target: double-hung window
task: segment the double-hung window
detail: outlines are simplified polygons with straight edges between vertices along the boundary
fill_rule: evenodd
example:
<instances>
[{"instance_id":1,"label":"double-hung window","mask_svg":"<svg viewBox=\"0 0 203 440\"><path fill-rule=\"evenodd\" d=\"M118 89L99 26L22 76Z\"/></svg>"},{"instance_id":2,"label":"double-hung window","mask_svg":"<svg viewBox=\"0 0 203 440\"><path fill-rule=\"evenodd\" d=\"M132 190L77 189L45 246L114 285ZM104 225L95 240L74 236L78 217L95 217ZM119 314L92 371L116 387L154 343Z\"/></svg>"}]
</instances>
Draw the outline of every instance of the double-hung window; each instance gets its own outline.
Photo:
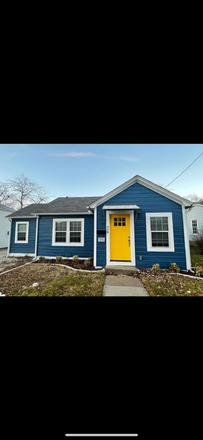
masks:
<instances>
[{"instance_id":1,"label":"double-hung window","mask_svg":"<svg viewBox=\"0 0 203 440\"><path fill-rule=\"evenodd\" d=\"M146 213L146 222L147 244L147 251L174 252L174 241L173 226L172 213Z\"/></svg>"},{"instance_id":2,"label":"double-hung window","mask_svg":"<svg viewBox=\"0 0 203 440\"><path fill-rule=\"evenodd\" d=\"M52 244L54 246L84 246L84 219L53 219L53 223Z\"/></svg>"},{"instance_id":3,"label":"double-hung window","mask_svg":"<svg viewBox=\"0 0 203 440\"><path fill-rule=\"evenodd\" d=\"M192 220L192 232L193 234L197 234L198 233L197 224L197 220Z\"/></svg>"},{"instance_id":4,"label":"double-hung window","mask_svg":"<svg viewBox=\"0 0 203 440\"><path fill-rule=\"evenodd\" d=\"M29 226L29 222L25 222L21 221L22 222L16 222L15 237L15 243L28 243L28 238Z\"/></svg>"}]
</instances>

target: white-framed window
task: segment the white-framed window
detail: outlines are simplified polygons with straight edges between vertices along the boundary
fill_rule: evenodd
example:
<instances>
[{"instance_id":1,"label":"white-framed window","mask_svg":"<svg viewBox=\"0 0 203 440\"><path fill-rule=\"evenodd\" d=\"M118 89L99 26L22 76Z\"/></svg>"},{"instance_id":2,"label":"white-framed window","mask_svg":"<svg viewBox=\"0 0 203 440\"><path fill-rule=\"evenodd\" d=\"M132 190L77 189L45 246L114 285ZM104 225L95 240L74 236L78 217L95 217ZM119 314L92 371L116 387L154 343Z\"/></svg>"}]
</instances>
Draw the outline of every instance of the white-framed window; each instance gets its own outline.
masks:
<instances>
[{"instance_id":1,"label":"white-framed window","mask_svg":"<svg viewBox=\"0 0 203 440\"><path fill-rule=\"evenodd\" d=\"M52 243L53 246L84 246L84 219L76 219L70 218L72 219L53 219Z\"/></svg>"},{"instance_id":2,"label":"white-framed window","mask_svg":"<svg viewBox=\"0 0 203 440\"><path fill-rule=\"evenodd\" d=\"M192 233L195 234L193 235L198 234L197 224L197 220L192 220Z\"/></svg>"},{"instance_id":3,"label":"white-framed window","mask_svg":"<svg viewBox=\"0 0 203 440\"><path fill-rule=\"evenodd\" d=\"M18 221L17 223L16 221L15 234L15 243L28 243L29 224L29 222L22 221Z\"/></svg>"},{"instance_id":4,"label":"white-framed window","mask_svg":"<svg viewBox=\"0 0 203 440\"><path fill-rule=\"evenodd\" d=\"M174 252L174 243L173 222L172 213L146 213L146 225L147 247L147 251L160 252Z\"/></svg>"}]
</instances>

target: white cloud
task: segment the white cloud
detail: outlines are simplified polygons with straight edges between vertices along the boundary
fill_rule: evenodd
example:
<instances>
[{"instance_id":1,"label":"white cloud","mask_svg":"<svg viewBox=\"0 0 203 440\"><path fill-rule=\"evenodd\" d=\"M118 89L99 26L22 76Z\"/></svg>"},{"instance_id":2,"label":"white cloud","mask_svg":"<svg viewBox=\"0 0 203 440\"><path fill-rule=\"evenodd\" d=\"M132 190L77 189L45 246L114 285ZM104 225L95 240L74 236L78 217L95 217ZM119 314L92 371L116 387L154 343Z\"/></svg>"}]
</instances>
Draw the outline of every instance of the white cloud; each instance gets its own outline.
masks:
<instances>
[{"instance_id":1,"label":"white cloud","mask_svg":"<svg viewBox=\"0 0 203 440\"><path fill-rule=\"evenodd\" d=\"M97 156L93 153L87 152L88 153L80 152L67 152L63 153L49 153L50 156L61 157L84 157Z\"/></svg>"},{"instance_id":2,"label":"white cloud","mask_svg":"<svg viewBox=\"0 0 203 440\"><path fill-rule=\"evenodd\" d=\"M1 157L1 159L5 159L17 156L19 154L17 153L13 153L9 154L6 154Z\"/></svg>"},{"instance_id":3,"label":"white cloud","mask_svg":"<svg viewBox=\"0 0 203 440\"><path fill-rule=\"evenodd\" d=\"M44 151L40 151L46 153L50 156L59 157L73 157L77 158L84 157L93 157L103 159L125 160L126 161L136 162L140 159L130 157L120 156L108 156L100 154L97 154L89 152L61 152L63 153Z\"/></svg>"}]
</instances>

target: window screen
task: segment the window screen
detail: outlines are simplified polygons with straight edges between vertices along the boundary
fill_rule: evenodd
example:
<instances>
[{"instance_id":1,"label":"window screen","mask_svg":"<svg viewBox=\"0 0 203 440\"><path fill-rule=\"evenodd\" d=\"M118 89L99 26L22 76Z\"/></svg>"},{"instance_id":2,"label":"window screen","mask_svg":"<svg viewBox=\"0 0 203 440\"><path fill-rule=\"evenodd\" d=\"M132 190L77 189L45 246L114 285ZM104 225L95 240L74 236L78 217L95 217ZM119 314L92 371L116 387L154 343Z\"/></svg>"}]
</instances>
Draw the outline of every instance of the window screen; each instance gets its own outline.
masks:
<instances>
[{"instance_id":1,"label":"window screen","mask_svg":"<svg viewBox=\"0 0 203 440\"><path fill-rule=\"evenodd\" d=\"M66 242L67 225L67 222L62 221L60 222L56 222L55 225L55 242Z\"/></svg>"},{"instance_id":2,"label":"window screen","mask_svg":"<svg viewBox=\"0 0 203 440\"><path fill-rule=\"evenodd\" d=\"M80 243L81 241L81 222L79 221L71 221L70 224L70 243L76 242Z\"/></svg>"},{"instance_id":3,"label":"window screen","mask_svg":"<svg viewBox=\"0 0 203 440\"><path fill-rule=\"evenodd\" d=\"M152 247L169 247L169 238L168 233L169 229L168 224L168 217L151 217L150 220L151 227L152 241ZM152 232L155 231L157 232Z\"/></svg>"}]
</instances>

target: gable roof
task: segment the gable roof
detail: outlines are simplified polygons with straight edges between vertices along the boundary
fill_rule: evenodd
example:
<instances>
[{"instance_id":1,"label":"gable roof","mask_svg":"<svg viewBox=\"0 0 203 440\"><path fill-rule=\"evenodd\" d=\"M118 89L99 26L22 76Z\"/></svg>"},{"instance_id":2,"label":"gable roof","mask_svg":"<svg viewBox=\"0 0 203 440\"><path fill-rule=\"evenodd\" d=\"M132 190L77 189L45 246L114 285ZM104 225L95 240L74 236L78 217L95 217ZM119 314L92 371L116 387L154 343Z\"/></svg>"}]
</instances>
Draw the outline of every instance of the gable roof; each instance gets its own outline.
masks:
<instances>
[{"instance_id":1,"label":"gable roof","mask_svg":"<svg viewBox=\"0 0 203 440\"><path fill-rule=\"evenodd\" d=\"M102 197L98 200L94 202L90 205L90 208L93 209L98 206L115 196L129 187L136 183L138 183L164 196L175 202L187 207L191 206L191 202L188 200L152 182L138 175L137 175L132 178L108 193Z\"/></svg>"},{"instance_id":2,"label":"gable roof","mask_svg":"<svg viewBox=\"0 0 203 440\"><path fill-rule=\"evenodd\" d=\"M0 203L0 210L11 212L14 212L14 209Z\"/></svg>"},{"instance_id":3,"label":"gable roof","mask_svg":"<svg viewBox=\"0 0 203 440\"><path fill-rule=\"evenodd\" d=\"M88 206L100 197L59 197L49 203L45 204L32 204L13 213L6 216L12 218L19 217L33 217L37 215L68 214L90 214L89 209L88 211Z\"/></svg>"},{"instance_id":4,"label":"gable roof","mask_svg":"<svg viewBox=\"0 0 203 440\"><path fill-rule=\"evenodd\" d=\"M193 206L199 206L203 207L203 201L198 201L200 202L190 202L193 203Z\"/></svg>"}]
</instances>

